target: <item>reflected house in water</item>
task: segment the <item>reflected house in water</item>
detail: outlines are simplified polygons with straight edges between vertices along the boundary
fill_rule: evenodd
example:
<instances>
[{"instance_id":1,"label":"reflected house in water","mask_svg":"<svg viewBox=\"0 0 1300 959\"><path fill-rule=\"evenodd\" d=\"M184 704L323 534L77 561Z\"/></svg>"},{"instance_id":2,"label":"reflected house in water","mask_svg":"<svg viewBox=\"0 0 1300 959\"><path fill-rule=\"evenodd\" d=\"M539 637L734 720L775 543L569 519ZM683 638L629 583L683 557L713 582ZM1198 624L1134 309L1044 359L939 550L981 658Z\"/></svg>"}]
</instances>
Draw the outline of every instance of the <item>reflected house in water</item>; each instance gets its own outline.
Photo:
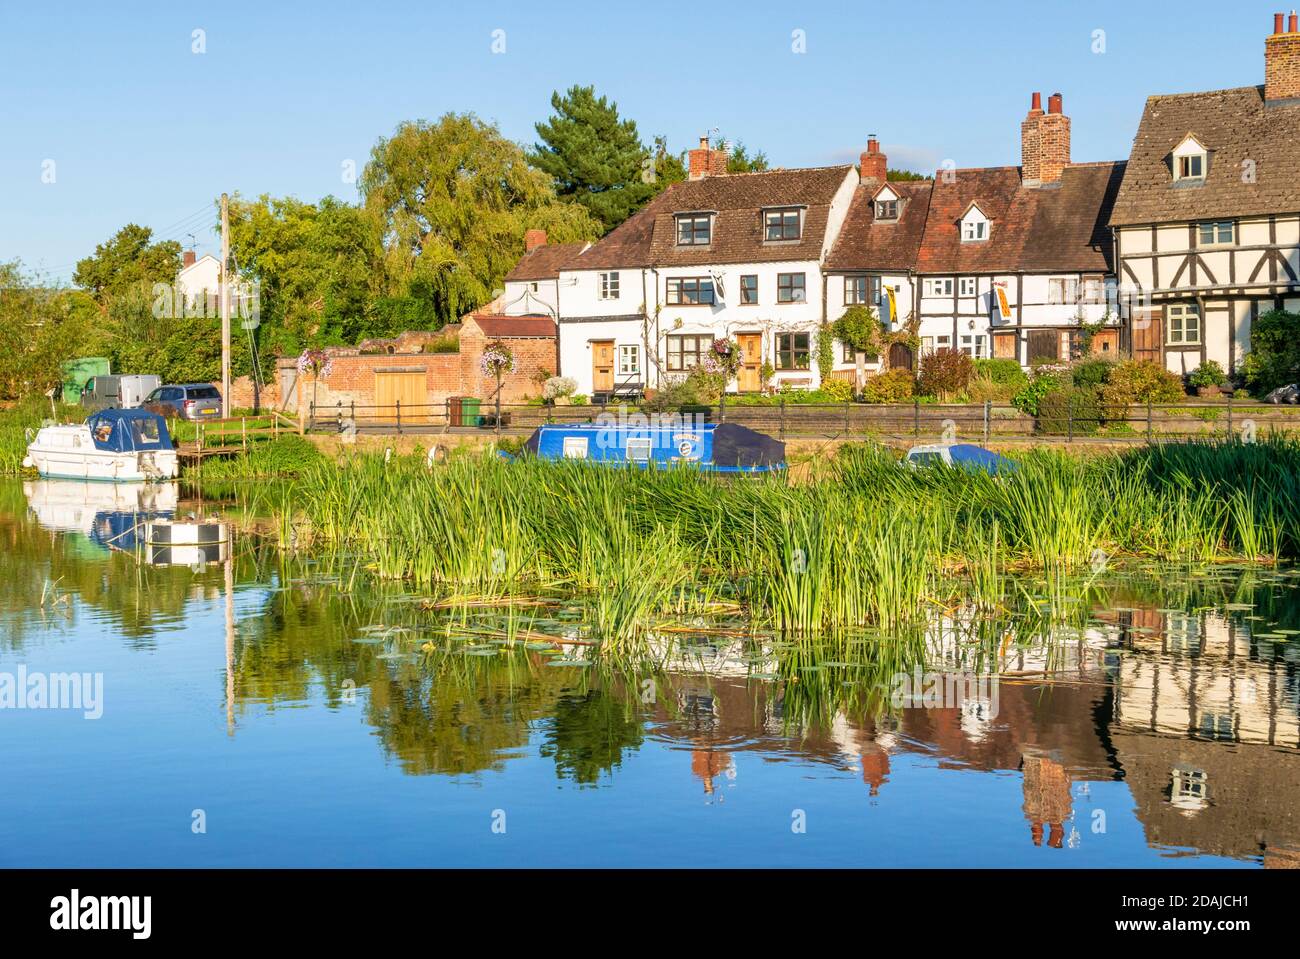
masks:
<instances>
[{"instance_id":1,"label":"reflected house in water","mask_svg":"<svg viewBox=\"0 0 1300 959\"><path fill-rule=\"evenodd\" d=\"M1295 643L1275 644L1254 634L1249 622L1212 612L1192 613L1135 613L1143 631L1129 633L1116 684L1111 739L1151 845L1188 848L1236 858L1262 857L1266 866L1300 866L1300 810L1293 793L1300 780L1300 712L1296 670L1280 661Z\"/></svg>"}]
</instances>

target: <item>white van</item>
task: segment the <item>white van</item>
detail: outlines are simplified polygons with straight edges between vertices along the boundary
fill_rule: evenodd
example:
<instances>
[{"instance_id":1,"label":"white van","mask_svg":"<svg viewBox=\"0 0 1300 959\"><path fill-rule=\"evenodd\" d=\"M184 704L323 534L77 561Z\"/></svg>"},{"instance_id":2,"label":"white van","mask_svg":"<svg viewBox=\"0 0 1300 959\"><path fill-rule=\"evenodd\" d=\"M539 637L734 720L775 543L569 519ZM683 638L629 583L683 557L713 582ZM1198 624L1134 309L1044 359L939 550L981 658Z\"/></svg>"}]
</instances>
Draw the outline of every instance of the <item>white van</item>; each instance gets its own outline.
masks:
<instances>
[{"instance_id":1,"label":"white van","mask_svg":"<svg viewBox=\"0 0 1300 959\"><path fill-rule=\"evenodd\" d=\"M90 412L112 408L129 409L141 407L149 394L162 385L158 375L99 375L88 380L81 393L81 405Z\"/></svg>"}]
</instances>

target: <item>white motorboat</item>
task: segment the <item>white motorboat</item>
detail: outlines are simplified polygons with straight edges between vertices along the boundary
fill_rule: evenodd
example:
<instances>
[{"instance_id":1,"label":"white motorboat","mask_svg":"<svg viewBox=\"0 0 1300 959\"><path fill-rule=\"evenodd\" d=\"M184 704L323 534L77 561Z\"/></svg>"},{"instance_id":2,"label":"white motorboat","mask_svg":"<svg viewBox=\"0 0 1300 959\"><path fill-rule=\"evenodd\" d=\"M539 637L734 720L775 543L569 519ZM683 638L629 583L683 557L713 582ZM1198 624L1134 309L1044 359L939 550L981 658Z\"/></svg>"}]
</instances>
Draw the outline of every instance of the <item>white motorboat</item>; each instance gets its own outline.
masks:
<instances>
[{"instance_id":1,"label":"white motorboat","mask_svg":"<svg viewBox=\"0 0 1300 959\"><path fill-rule=\"evenodd\" d=\"M135 482L176 478L179 471L177 455L168 432L165 420L159 415L140 409L106 409L91 415L83 424L43 426L31 440L23 466L36 469L44 477Z\"/></svg>"}]
</instances>

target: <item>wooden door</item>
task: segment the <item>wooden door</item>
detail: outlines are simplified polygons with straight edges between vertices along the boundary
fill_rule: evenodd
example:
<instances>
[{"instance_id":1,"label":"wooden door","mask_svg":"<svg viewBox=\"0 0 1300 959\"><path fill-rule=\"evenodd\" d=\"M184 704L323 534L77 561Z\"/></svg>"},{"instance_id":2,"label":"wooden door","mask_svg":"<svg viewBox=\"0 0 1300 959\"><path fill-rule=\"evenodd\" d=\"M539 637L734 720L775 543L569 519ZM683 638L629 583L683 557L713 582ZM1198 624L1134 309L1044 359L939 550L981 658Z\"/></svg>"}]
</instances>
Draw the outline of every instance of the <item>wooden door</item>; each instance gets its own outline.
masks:
<instances>
[{"instance_id":1,"label":"wooden door","mask_svg":"<svg viewBox=\"0 0 1300 959\"><path fill-rule=\"evenodd\" d=\"M593 393L608 393L613 391L615 382L614 371L614 341L610 340L592 341L592 369Z\"/></svg>"},{"instance_id":2,"label":"wooden door","mask_svg":"<svg viewBox=\"0 0 1300 959\"><path fill-rule=\"evenodd\" d=\"M1118 354L1118 330L1104 330L1096 333L1091 341L1091 352L1095 355L1115 360Z\"/></svg>"},{"instance_id":3,"label":"wooden door","mask_svg":"<svg viewBox=\"0 0 1300 959\"><path fill-rule=\"evenodd\" d=\"M911 369L913 365L913 350L904 343L894 343L890 345L888 356L888 365L890 369Z\"/></svg>"},{"instance_id":4,"label":"wooden door","mask_svg":"<svg viewBox=\"0 0 1300 959\"><path fill-rule=\"evenodd\" d=\"M402 425L428 422L429 414L425 370L408 370L388 370L375 372L375 417L386 422L396 422L399 401ZM358 419L363 415L358 410Z\"/></svg>"},{"instance_id":5,"label":"wooden door","mask_svg":"<svg viewBox=\"0 0 1300 959\"><path fill-rule=\"evenodd\" d=\"M760 334L739 334L737 340L741 353L741 364L737 374L739 392L759 392L762 388L762 338Z\"/></svg>"},{"instance_id":6,"label":"wooden door","mask_svg":"<svg viewBox=\"0 0 1300 959\"><path fill-rule=\"evenodd\" d=\"M993 354L996 359L1018 359L1018 334L1011 332L993 334Z\"/></svg>"},{"instance_id":7,"label":"wooden door","mask_svg":"<svg viewBox=\"0 0 1300 959\"><path fill-rule=\"evenodd\" d=\"M1163 338L1163 308L1134 311L1131 322L1132 338L1132 355L1135 360L1149 360L1159 363L1163 362L1162 352Z\"/></svg>"},{"instance_id":8,"label":"wooden door","mask_svg":"<svg viewBox=\"0 0 1300 959\"><path fill-rule=\"evenodd\" d=\"M1059 362L1061 354L1059 330L1030 330L1028 336L1028 364L1048 362L1053 363Z\"/></svg>"}]
</instances>

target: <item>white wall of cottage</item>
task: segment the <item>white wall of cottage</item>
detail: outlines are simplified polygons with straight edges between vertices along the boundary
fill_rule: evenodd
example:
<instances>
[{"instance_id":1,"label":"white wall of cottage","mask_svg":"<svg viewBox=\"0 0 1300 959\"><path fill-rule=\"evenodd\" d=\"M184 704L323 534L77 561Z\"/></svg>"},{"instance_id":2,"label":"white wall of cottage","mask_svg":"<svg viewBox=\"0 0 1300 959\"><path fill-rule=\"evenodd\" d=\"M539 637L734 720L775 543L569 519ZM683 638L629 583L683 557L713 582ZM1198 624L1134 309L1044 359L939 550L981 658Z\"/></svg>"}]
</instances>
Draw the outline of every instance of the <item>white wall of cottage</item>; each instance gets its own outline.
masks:
<instances>
[{"instance_id":1,"label":"white wall of cottage","mask_svg":"<svg viewBox=\"0 0 1300 959\"><path fill-rule=\"evenodd\" d=\"M549 315L553 317L558 315L558 279L552 278L529 281L507 281L504 285L504 294L502 298L502 312L507 315L516 316L532 314Z\"/></svg>"}]
</instances>

